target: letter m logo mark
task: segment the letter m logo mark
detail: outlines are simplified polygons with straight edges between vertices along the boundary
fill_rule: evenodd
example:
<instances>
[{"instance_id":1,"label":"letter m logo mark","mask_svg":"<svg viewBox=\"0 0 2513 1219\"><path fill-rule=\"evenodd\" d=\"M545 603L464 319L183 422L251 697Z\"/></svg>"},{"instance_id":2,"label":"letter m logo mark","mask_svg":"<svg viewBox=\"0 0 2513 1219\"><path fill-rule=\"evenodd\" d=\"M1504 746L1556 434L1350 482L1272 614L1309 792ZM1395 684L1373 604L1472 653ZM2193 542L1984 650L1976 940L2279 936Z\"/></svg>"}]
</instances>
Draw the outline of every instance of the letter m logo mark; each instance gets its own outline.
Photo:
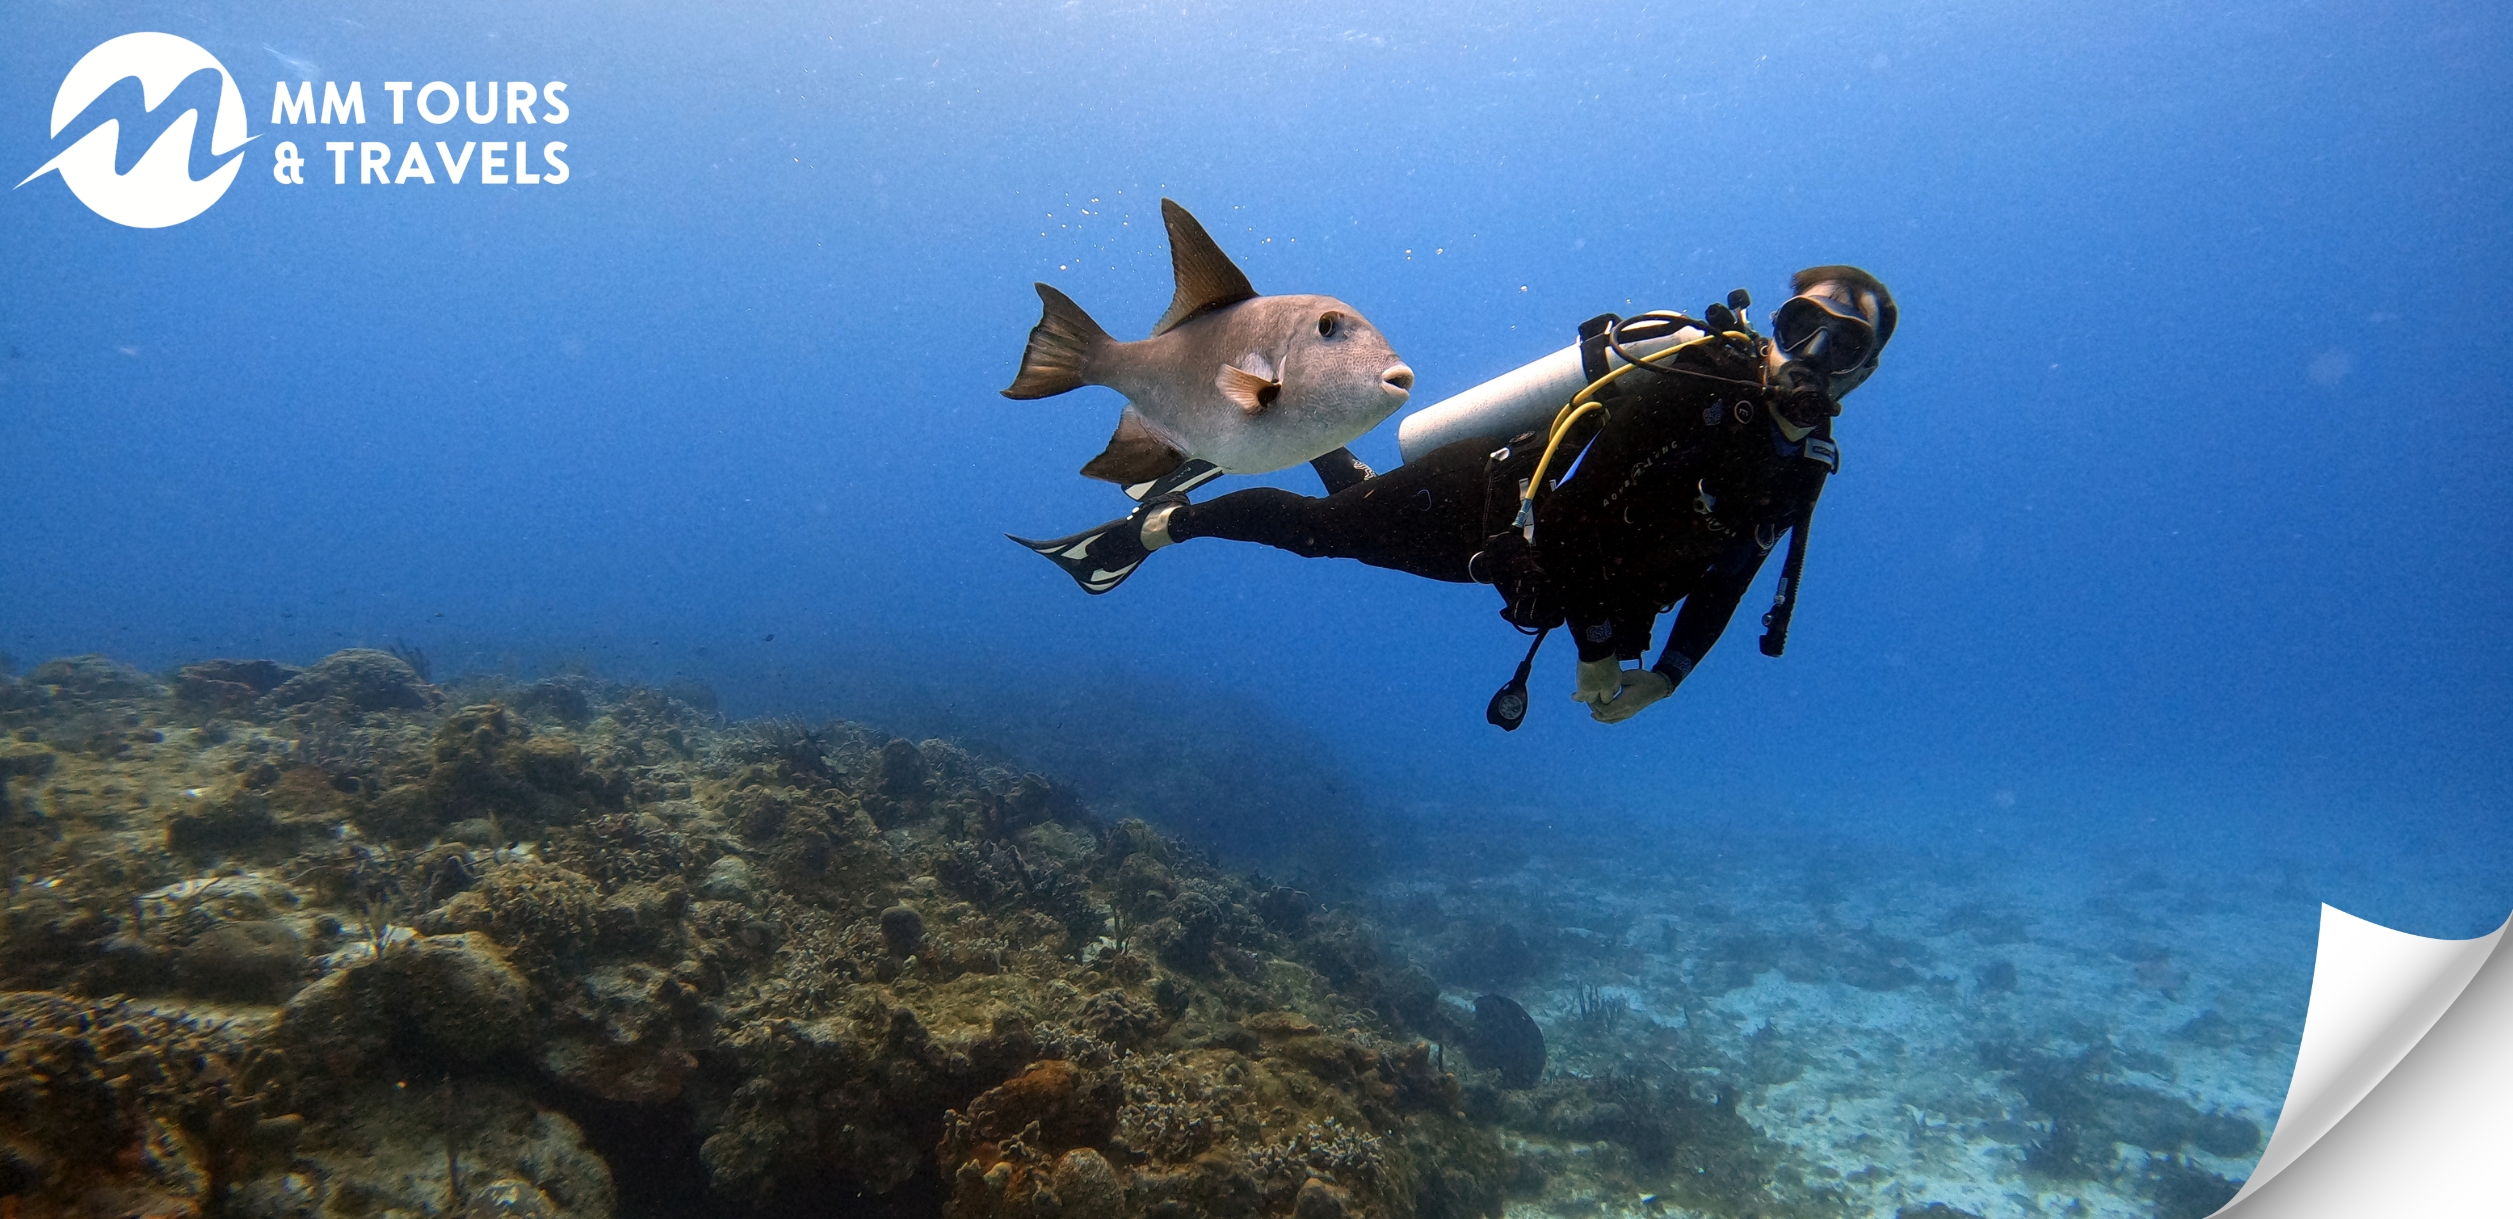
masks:
<instances>
[{"instance_id":1,"label":"letter m logo mark","mask_svg":"<svg viewBox=\"0 0 2513 1219\"><path fill-rule=\"evenodd\" d=\"M326 81L319 117L313 100L310 82L300 82L292 96L285 81L275 83L274 101L271 122L275 125L283 123L364 124L366 119L361 83L353 80L345 97L338 90L336 82Z\"/></svg>"},{"instance_id":2,"label":"letter m logo mark","mask_svg":"<svg viewBox=\"0 0 2513 1219\"><path fill-rule=\"evenodd\" d=\"M344 102L334 83L326 80L321 121L326 124L354 122L363 125L366 119L360 82L352 81Z\"/></svg>"},{"instance_id":3,"label":"letter m logo mark","mask_svg":"<svg viewBox=\"0 0 2513 1219\"><path fill-rule=\"evenodd\" d=\"M272 125L284 123L307 124L314 122L314 113L310 82L300 82L292 99L284 81L275 83L275 97L271 120Z\"/></svg>"}]
</instances>

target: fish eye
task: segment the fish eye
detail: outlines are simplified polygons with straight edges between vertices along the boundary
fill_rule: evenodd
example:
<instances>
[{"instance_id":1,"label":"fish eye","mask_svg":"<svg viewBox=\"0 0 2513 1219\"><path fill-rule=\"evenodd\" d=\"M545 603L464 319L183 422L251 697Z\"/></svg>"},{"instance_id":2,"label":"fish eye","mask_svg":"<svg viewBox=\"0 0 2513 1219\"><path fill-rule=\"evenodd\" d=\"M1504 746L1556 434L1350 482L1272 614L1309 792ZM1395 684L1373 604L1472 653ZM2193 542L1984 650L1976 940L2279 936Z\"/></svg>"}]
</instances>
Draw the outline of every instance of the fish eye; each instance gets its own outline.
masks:
<instances>
[{"instance_id":1,"label":"fish eye","mask_svg":"<svg viewBox=\"0 0 2513 1219\"><path fill-rule=\"evenodd\" d=\"M1317 327L1319 335L1324 338L1334 338L1342 328L1343 316L1339 312L1327 311L1318 318Z\"/></svg>"}]
</instances>

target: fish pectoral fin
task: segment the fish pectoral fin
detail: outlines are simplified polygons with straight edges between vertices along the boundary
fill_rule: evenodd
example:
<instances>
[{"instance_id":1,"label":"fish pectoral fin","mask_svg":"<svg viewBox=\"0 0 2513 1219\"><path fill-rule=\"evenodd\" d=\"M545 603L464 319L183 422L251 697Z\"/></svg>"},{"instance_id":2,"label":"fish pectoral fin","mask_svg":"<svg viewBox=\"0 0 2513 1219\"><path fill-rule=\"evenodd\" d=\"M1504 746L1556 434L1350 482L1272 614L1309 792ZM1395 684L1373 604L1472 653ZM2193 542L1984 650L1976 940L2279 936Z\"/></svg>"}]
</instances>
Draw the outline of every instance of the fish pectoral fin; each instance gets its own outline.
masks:
<instances>
[{"instance_id":1,"label":"fish pectoral fin","mask_svg":"<svg viewBox=\"0 0 2513 1219\"><path fill-rule=\"evenodd\" d=\"M1252 416L1261 413L1277 399L1281 389L1280 382L1226 363L1222 366L1215 383L1217 388L1245 413Z\"/></svg>"},{"instance_id":2,"label":"fish pectoral fin","mask_svg":"<svg viewBox=\"0 0 2513 1219\"><path fill-rule=\"evenodd\" d=\"M1244 274L1231 262L1196 219L1172 200L1162 199L1162 211L1172 251L1175 290L1171 304L1151 332L1157 337L1199 315L1258 296Z\"/></svg>"},{"instance_id":3,"label":"fish pectoral fin","mask_svg":"<svg viewBox=\"0 0 2513 1219\"><path fill-rule=\"evenodd\" d=\"M1079 471L1085 476L1123 485L1155 479L1171 472L1186 460L1186 456L1150 429L1130 406L1122 415L1120 422L1107 447Z\"/></svg>"}]
</instances>

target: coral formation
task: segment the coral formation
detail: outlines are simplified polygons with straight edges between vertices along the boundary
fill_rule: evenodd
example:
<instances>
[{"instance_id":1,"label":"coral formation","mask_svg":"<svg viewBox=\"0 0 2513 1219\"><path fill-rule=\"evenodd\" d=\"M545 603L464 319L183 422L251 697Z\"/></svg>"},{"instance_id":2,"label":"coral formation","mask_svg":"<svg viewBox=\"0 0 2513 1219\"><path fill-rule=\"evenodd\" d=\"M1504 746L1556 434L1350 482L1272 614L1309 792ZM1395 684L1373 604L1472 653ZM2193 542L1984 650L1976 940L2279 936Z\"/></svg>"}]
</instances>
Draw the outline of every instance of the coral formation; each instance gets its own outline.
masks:
<instances>
[{"instance_id":1,"label":"coral formation","mask_svg":"<svg viewBox=\"0 0 2513 1219\"><path fill-rule=\"evenodd\" d=\"M2053 954L2012 899L1894 903L1844 887L1859 861L1817 856L1778 891L1720 891L1673 856L1627 888L1563 883L1573 864L1485 835L1395 875L1368 905L1325 905L1302 888L1230 870L1140 819L1101 816L1075 789L966 747L834 722L725 722L702 687L652 690L586 678L430 680L423 655L351 650L306 666L216 659L159 678L97 656L49 662L0 690L0 1205L19 1215L608 1215L1431 1219L1522 1213L1730 1217L2004 1214L1996 1194L1893 1179L1929 1164L1981 1165L2052 1214L2090 1197L2160 1215L2207 1214L2258 1152L2269 1112L2187 1086L2164 1051L2231 1056L2270 1039L2234 992L2206 981L2189 946L2140 932L2072 952L2154 1006L2148 1038L2069 1018L2018 1019L2049 1004ZM1636 874L1631 843L1585 874Z\"/></svg>"},{"instance_id":2,"label":"coral formation","mask_svg":"<svg viewBox=\"0 0 2513 1219\"><path fill-rule=\"evenodd\" d=\"M0 992L0 1195L17 1214L202 1216L217 1206L229 1181L284 1161L303 1121L279 1110L276 1083L280 1065L259 1034L268 1023L159 1012L119 997L96 1000L49 992Z\"/></svg>"},{"instance_id":3,"label":"coral formation","mask_svg":"<svg viewBox=\"0 0 2513 1219\"><path fill-rule=\"evenodd\" d=\"M1426 972L1385 954L1367 923L1286 886L1230 872L1140 821L1101 822L1069 788L942 741L907 742L845 723L731 725L692 698L582 679L430 681L420 654L355 649L303 668L243 659L189 664L163 682L98 656L51 662L0 689L0 867L9 876L0 974L0 1198L18 1214L284 1215L943 1214L955 1216L1275 1216L1440 1219L1496 1214L1524 1165L1447 1064L1462 1025Z\"/></svg>"}]
</instances>

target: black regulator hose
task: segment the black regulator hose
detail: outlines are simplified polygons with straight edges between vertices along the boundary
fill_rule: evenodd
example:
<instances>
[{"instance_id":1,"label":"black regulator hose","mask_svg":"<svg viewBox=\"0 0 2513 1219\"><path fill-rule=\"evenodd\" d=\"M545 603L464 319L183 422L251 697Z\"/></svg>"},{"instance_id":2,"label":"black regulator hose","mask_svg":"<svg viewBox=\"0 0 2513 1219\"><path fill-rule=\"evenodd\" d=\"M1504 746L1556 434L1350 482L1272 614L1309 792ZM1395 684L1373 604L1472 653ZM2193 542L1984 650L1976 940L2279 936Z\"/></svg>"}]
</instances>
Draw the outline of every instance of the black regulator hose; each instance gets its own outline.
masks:
<instances>
[{"instance_id":1,"label":"black regulator hose","mask_svg":"<svg viewBox=\"0 0 2513 1219\"><path fill-rule=\"evenodd\" d=\"M1789 549L1772 606L1763 616L1764 633L1758 641L1760 651L1767 657L1779 658L1784 652L1804 565L1808 530L1814 506L1810 500L1793 527Z\"/></svg>"},{"instance_id":2,"label":"black regulator hose","mask_svg":"<svg viewBox=\"0 0 2513 1219\"><path fill-rule=\"evenodd\" d=\"M1756 389L1764 388L1763 383L1725 377L1635 354L1624 347L1624 328L1636 322L1660 323L1669 327L1671 332L1689 327L1703 331L1705 337L1730 332L1716 328L1710 323L1672 312L1656 312L1617 320L1609 324L1604 334L1608 347L1628 364L1658 374L1686 376ZM1635 342L1658 336L1635 334L1629 337Z\"/></svg>"}]
</instances>

